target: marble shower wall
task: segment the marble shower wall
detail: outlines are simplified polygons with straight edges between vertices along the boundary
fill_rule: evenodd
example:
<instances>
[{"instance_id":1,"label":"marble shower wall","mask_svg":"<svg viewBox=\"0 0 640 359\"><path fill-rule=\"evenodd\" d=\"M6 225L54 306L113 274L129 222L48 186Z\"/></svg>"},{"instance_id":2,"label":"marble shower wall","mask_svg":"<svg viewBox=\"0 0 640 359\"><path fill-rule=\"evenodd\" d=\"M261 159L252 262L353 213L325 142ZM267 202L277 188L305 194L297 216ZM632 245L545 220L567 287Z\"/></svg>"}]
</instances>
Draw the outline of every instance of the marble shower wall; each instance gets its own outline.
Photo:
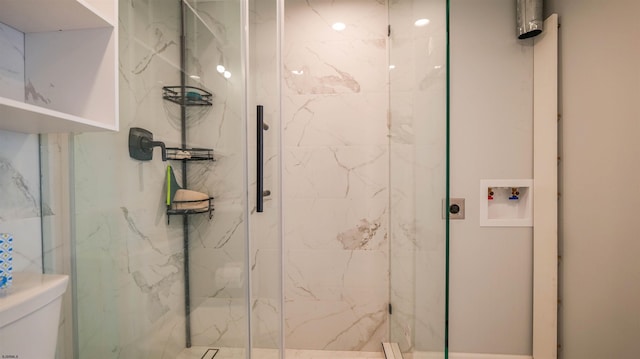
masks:
<instances>
[{"instance_id":1,"label":"marble shower wall","mask_svg":"<svg viewBox=\"0 0 640 359\"><path fill-rule=\"evenodd\" d=\"M388 112L387 61L387 3L379 0L321 1L287 0L285 4L285 39L283 53L284 73L283 96L285 216L285 331L287 348L308 349L378 351L380 342L387 339L389 290L388 187L389 163L387 116ZM347 28L340 32L333 30L331 24L342 21Z\"/></svg>"},{"instance_id":2,"label":"marble shower wall","mask_svg":"<svg viewBox=\"0 0 640 359\"><path fill-rule=\"evenodd\" d=\"M0 49L4 55L0 57L0 96L24 102L25 94L24 34L0 22Z\"/></svg>"},{"instance_id":3,"label":"marble shower wall","mask_svg":"<svg viewBox=\"0 0 640 359\"><path fill-rule=\"evenodd\" d=\"M42 272L42 258L40 204L40 180L38 135L33 135L4 131L0 131L0 233L12 233L14 237L14 271ZM0 90L0 96L17 100L24 101L25 94L24 45L24 34L12 28L0 23ZM52 213L46 205L42 213L46 215Z\"/></svg>"}]
</instances>

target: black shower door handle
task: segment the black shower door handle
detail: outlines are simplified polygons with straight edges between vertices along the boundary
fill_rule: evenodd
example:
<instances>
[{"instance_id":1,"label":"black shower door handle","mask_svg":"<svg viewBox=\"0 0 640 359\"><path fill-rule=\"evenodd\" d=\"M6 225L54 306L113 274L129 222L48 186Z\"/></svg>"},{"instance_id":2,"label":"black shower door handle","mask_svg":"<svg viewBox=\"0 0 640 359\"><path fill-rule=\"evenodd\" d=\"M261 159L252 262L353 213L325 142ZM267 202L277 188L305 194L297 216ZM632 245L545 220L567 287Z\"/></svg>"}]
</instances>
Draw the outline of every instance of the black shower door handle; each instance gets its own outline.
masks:
<instances>
[{"instance_id":1,"label":"black shower door handle","mask_svg":"<svg viewBox=\"0 0 640 359\"><path fill-rule=\"evenodd\" d=\"M263 106L258 104L257 109L257 183L256 196L257 194L256 211L259 212L263 212L263 208L264 188L264 163L263 165L264 157L264 131Z\"/></svg>"}]
</instances>

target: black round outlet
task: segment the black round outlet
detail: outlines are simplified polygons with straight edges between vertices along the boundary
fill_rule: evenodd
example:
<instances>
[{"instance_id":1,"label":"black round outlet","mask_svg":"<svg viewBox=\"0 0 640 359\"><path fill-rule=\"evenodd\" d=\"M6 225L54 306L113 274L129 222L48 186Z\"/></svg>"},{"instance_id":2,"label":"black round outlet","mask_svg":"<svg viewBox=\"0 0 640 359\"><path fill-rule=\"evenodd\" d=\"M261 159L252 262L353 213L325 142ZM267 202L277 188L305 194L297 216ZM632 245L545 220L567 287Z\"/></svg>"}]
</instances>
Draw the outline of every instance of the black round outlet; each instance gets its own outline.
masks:
<instances>
[{"instance_id":1,"label":"black round outlet","mask_svg":"<svg viewBox=\"0 0 640 359\"><path fill-rule=\"evenodd\" d=\"M452 204L451 206L450 204L449 210L451 214L458 214L460 211L460 206L457 204Z\"/></svg>"}]
</instances>

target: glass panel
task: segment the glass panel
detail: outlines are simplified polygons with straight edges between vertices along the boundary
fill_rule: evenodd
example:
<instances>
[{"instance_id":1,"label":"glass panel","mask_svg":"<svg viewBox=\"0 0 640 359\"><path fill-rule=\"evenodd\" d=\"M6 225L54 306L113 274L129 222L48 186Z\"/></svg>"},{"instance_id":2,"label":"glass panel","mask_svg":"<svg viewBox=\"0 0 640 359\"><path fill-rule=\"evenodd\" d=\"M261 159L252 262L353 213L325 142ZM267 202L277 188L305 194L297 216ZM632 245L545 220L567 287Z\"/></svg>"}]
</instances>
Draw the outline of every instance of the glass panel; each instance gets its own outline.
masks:
<instances>
[{"instance_id":1,"label":"glass panel","mask_svg":"<svg viewBox=\"0 0 640 359\"><path fill-rule=\"evenodd\" d=\"M200 3L187 8L184 14L187 29L186 84L213 93L213 106L185 106L185 127L183 131L181 104L163 100L163 86L176 86L181 97L181 2L172 0L155 1L120 1L120 133L78 134L73 139L74 223L75 278L78 358L180 358L203 349L223 348L234 354L244 355L248 335L247 322L246 238L245 129L242 121L244 84L242 78L240 35L240 2L206 2L207 8L200 9ZM213 149L215 161L162 161L158 147L151 162L131 159L127 147L130 127L139 127L152 131L154 141L163 141L168 147ZM215 212L212 219L205 213L167 217L167 164L171 164L180 187L214 197ZM201 101L205 92L186 90L188 104ZM227 78L215 69L221 59L232 77ZM183 159L196 152L178 153ZM190 341L193 346L191 353L184 351ZM179 212L185 208L174 205L170 208ZM190 291L185 296L187 278Z\"/></svg>"},{"instance_id":2,"label":"glass panel","mask_svg":"<svg viewBox=\"0 0 640 359\"><path fill-rule=\"evenodd\" d=\"M282 324L282 243L281 215L282 193L280 184L281 176L281 146L280 83L279 10L279 0L251 0L249 4L249 22L248 108L249 168L251 223L250 263L251 267L251 310L252 358L279 358L282 346L281 328ZM264 205L263 212L256 212L257 170L257 105L263 107L263 119L268 128L263 129L263 187L269 194L263 196Z\"/></svg>"},{"instance_id":3,"label":"glass panel","mask_svg":"<svg viewBox=\"0 0 640 359\"><path fill-rule=\"evenodd\" d=\"M179 8L176 1L120 1L119 43L120 51L120 133L89 133L73 136L74 210L73 214L74 236L76 308L78 358L152 358L171 353L176 356L184 347L184 275L181 220L176 218L167 226L164 202L165 164L161 161L157 149L153 161L143 162L130 159L127 147L129 127L137 126L153 131L154 139L171 143L180 140L179 128L172 125L165 113L161 89L163 84L173 84L179 81Z\"/></svg>"},{"instance_id":4,"label":"glass panel","mask_svg":"<svg viewBox=\"0 0 640 359\"><path fill-rule=\"evenodd\" d=\"M390 258L392 316L390 340L398 343L403 353L413 352L415 356L444 357L445 346L446 258L446 222L443 216L443 202L446 197L446 148L447 144L446 125L446 70L446 0L396 0L389 3L389 15L391 30L389 45L390 113L390 214L391 253Z\"/></svg>"},{"instance_id":5,"label":"glass panel","mask_svg":"<svg viewBox=\"0 0 640 359\"><path fill-rule=\"evenodd\" d=\"M213 94L213 107L191 106L187 112L187 140L190 146L214 148L215 162L202 162L188 165L188 178L191 185L209 189L215 198L215 214L212 222L205 217L192 218L193 234L190 240L191 260L190 266L192 311L191 320L193 350L212 348L220 349L223 357L243 358L246 354L245 348L248 342L247 271L247 234L245 153L246 149L243 101L245 89L243 75L241 26L242 16L240 1L187 1L185 14L186 30L186 85L205 89Z\"/></svg>"},{"instance_id":6,"label":"glass panel","mask_svg":"<svg viewBox=\"0 0 640 359\"><path fill-rule=\"evenodd\" d=\"M288 348L317 350L380 351L380 341L398 342L404 351L444 357L445 330L446 256L446 222L441 213L446 191L446 0L412 1L319 1L285 0L286 15L283 58L283 103L285 159L284 180L285 186L286 299L285 326ZM390 300L393 314L387 314Z\"/></svg>"},{"instance_id":7,"label":"glass panel","mask_svg":"<svg viewBox=\"0 0 640 359\"><path fill-rule=\"evenodd\" d=\"M387 2L374 0L286 0L283 53L283 90L284 158L286 275L285 286L285 328L287 349L368 352L380 352L382 341L388 341L389 263L388 210L389 195L388 178L389 170L388 123ZM336 357L345 355L341 353L315 354L310 356Z\"/></svg>"}]
</instances>

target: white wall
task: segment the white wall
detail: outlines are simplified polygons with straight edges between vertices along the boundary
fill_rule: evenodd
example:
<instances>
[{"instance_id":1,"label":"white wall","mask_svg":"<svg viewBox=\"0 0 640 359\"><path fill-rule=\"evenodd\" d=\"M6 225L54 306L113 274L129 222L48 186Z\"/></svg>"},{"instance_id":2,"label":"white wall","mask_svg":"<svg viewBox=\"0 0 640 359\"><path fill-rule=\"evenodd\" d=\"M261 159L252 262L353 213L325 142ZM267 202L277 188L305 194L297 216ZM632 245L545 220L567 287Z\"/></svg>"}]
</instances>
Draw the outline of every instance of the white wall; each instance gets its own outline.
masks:
<instances>
[{"instance_id":1,"label":"white wall","mask_svg":"<svg viewBox=\"0 0 640 359\"><path fill-rule=\"evenodd\" d=\"M562 301L560 309L560 357L565 359L636 358L640 357L640 281L639 241L640 223L636 217L640 200L640 104L640 48L637 15L640 11L640 2L633 0L565 0L548 3L547 10L560 13L561 89L561 188L561 239L560 294Z\"/></svg>"},{"instance_id":2,"label":"white wall","mask_svg":"<svg viewBox=\"0 0 640 359\"><path fill-rule=\"evenodd\" d=\"M479 180L484 179L509 179L532 178L532 140L533 56L531 40L518 41L515 32L515 2L511 0L451 0L451 145L451 196L466 198L466 220L451 221L450 244L450 351L457 352L517 354L530 355L532 349L532 228L492 228L479 226Z\"/></svg>"}]
</instances>

